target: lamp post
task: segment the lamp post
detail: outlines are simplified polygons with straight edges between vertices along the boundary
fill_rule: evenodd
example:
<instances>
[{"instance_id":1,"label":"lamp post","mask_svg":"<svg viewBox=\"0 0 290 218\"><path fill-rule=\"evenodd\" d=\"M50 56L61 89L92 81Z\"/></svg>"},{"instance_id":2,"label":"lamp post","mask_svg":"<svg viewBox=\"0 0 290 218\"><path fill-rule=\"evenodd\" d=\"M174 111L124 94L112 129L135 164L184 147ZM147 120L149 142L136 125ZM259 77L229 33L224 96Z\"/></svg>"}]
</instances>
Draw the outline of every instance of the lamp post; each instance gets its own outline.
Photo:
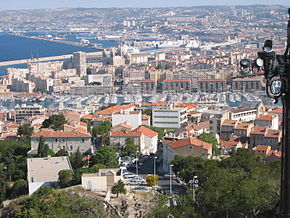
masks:
<instances>
[{"instance_id":1,"label":"lamp post","mask_svg":"<svg viewBox=\"0 0 290 218\"><path fill-rule=\"evenodd\" d=\"M136 162L135 160L136 164L136 174L138 177L138 163L137 152L139 151L136 151Z\"/></svg>"},{"instance_id":2,"label":"lamp post","mask_svg":"<svg viewBox=\"0 0 290 218\"><path fill-rule=\"evenodd\" d=\"M170 181L170 195L172 195L172 177L171 179L172 175L172 169L173 165L170 165L170 175L169 173Z\"/></svg>"},{"instance_id":3,"label":"lamp post","mask_svg":"<svg viewBox=\"0 0 290 218\"><path fill-rule=\"evenodd\" d=\"M155 176L156 174L156 161L157 157L155 155L153 162L153 167L154 181L154 186L156 186Z\"/></svg>"},{"instance_id":4,"label":"lamp post","mask_svg":"<svg viewBox=\"0 0 290 218\"><path fill-rule=\"evenodd\" d=\"M252 66L262 70L264 70L264 74L266 81L266 92L269 97L272 98L274 103L277 103L280 98L283 105L283 120L282 139L281 182L280 207L280 216L284 218L290 218L290 7L288 11L289 16L287 28L287 44L285 52L283 55L276 55L274 51L272 51L272 40L266 40L262 51L258 53L258 57ZM248 69L251 69L251 62L245 59L241 61L241 72L243 76L250 74Z\"/></svg>"},{"instance_id":5,"label":"lamp post","mask_svg":"<svg viewBox=\"0 0 290 218\"><path fill-rule=\"evenodd\" d=\"M198 188L199 181L197 176L194 176L192 180L189 181L190 184L192 184L192 191L193 199L195 202L195 189Z\"/></svg>"}]
</instances>

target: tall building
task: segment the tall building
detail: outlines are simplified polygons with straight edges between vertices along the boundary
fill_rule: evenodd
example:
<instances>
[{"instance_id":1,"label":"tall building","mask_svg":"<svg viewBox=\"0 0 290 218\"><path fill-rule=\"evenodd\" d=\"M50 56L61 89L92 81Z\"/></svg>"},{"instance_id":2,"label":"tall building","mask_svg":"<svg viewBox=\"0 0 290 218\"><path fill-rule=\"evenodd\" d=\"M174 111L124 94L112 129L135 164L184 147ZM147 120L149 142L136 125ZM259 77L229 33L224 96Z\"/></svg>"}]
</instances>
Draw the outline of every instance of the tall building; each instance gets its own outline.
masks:
<instances>
[{"instance_id":1,"label":"tall building","mask_svg":"<svg viewBox=\"0 0 290 218\"><path fill-rule=\"evenodd\" d=\"M73 68L75 68L76 69L79 76L83 76L86 75L86 53L84 52L78 51L80 52L74 52L73 55L72 60L73 64Z\"/></svg>"},{"instance_id":2,"label":"tall building","mask_svg":"<svg viewBox=\"0 0 290 218\"><path fill-rule=\"evenodd\" d=\"M23 104L21 105L16 105L15 108L15 122L17 123L21 123L24 118L29 117L30 117L43 114L44 110L41 105L36 104L30 105Z\"/></svg>"},{"instance_id":3,"label":"tall building","mask_svg":"<svg viewBox=\"0 0 290 218\"><path fill-rule=\"evenodd\" d=\"M168 104L170 105L165 105L164 108L160 109L154 109L152 113L153 121L153 126L163 128L179 128L187 124L188 119L187 118L187 109L184 107L180 107L176 108L173 104Z\"/></svg>"}]
</instances>

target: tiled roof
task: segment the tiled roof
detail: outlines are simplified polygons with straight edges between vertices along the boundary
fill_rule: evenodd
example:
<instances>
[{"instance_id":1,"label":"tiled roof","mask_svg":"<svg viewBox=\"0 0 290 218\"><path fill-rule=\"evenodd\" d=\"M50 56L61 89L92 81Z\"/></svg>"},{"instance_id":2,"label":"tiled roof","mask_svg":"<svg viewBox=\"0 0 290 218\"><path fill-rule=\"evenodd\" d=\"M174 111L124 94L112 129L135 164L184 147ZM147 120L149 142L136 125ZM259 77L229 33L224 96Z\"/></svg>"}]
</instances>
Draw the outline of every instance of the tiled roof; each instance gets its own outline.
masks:
<instances>
[{"instance_id":1,"label":"tiled roof","mask_svg":"<svg viewBox=\"0 0 290 218\"><path fill-rule=\"evenodd\" d=\"M234 129L244 130L248 129L249 126L254 124L248 123L238 123L236 127Z\"/></svg>"},{"instance_id":2,"label":"tiled roof","mask_svg":"<svg viewBox=\"0 0 290 218\"><path fill-rule=\"evenodd\" d=\"M267 114L269 115L265 115L255 119L256 120L260 120L269 121L273 120L276 116L275 115Z\"/></svg>"},{"instance_id":3,"label":"tiled roof","mask_svg":"<svg viewBox=\"0 0 290 218\"><path fill-rule=\"evenodd\" d=\"M191 82L191 80L189 79L177 79L173 80L165 80L162 82Z\"/></svg>"},{"instance_id":4,"label":"tiled roof","mask_svg":"<svg viewBox=\"0 0 290 218\"><path fill-rule=\"evenodd\" d=\"M131 131L126 133L126 132L121 131L117 131L115 132L111 132L111 136L114 137L139 137L143 134L141 132L137 132Z\"/></svg>"},{"instance_id":5,"label":"tiled roof","mask_svg":"<svg viewBox=\"0 0 290 218\"><path fill-rule=\"evenodd\" d=\"M268 127L264 127L254 126L251 132L250 131L250 135L264 135Z\"/></svg>"},{"instance_id":6,"label":"tiled roof","mask_svg":"<svg viewBox=\"0 0 290 218\"><path fill-rule=\"evenodd\" d=\"M209 81L210 82L226 82L226 80L220 79L201 79L197 81L205 82Z\"/></svg>"},{"instance_id":7,"label":"tiled roof","mask_svg":"<svg viewBox=\"0 0 290 218\"><path fill-rule=\"evenodd\" d=\"M271 111L269 111L269 113L273 113L282 114L283 112L283 108L278 108L276 109L275 109Z\"/></svg>"},{"instance_id":8,"label":"tiled roof","mask_svg":"<svg viewBox=\"0 0 290 218\"><path fill-rule=\"evenodd\" d=\"M117 126L129 129L132 129L133 127L127 124L123 123L119 124Z\"/></svg>"},{"instance_id":9,"label":"tiled roof","mask_svg":"<svg viewBox=\"0 0 290 218\"><path fill-rule=\"evenodd\" d=\"M80 118L85 119L91 119L91 121L94 117L92 116L94 115L89 114L85 115L82 117Z\"/></svg>"},{"instance_id":10,"label":"tiled roof","mask_svg":"<svg viewBox=\"0 0 290 218\"><path fill-rule=\"evenodd\" d=\"M198 106L195 104L178 104L174 106L179 107L186 107L188 110L196 108Z\"/></svg>"},{"instance_id":11,"label":"tiled roof","mask_svg":"<svg viewBox=\"0 0 290 218\"><path fill-rule=\"evenodd\" d=\"M236 147L239 143L239 141L230 140L228 141L224 140L220 140L221 147L231 147L229 148L234 147Z\"/></svg>"},{"instance_id":12,"label":"tiled roof","mask_svg":"<svg viewBox=\"0 0 290 218\"><path fill-rule=\"evenodd\" d=\"M130 108L134 106L134 104L130 104L126 105L121 105L121 106L119 105L113 106L97 112L95 114L111 115L113 114L111 113L117 112L121 110L125 110Z\"/></svg>"},{"instance_id":13,"label":"tiled roof","mask_svg":"<svg viewBox=\"0 0 290 218\"><path fill-rule=\"evenodd\" d=\"M77 116L82 116L78 113L70 110L68 110L64 112L64 115L71 114Z\"/></svg>"},{"instance_id":14,"label":"tiled roof","mask_svg":"<svg viewBox=\"0 0 290 218\"><path fill-rule=\"evenodd\" d=\"M183 139L178 140L174 142L168 143L168 146L174 149L176 149L189 145L193 145L198 147L202 147L207 150L210 150L212 146L211 144L207 143L196 138L190 137L189 138Z\"/></svg>"},{"instance_id":15,"label":"tiled roof","mask_svg":"<svg viewBox=\"0 0 290 218\"><path fill-rule=\"evenodd\" d=\"M256 151L265 151L265 153L268 149L271 150L271 146L267 145L258 145L251 150Z\"/></svg>"},{"instance_id":16,"label":"tiled roof","mask_svg":"<svg viewBox=\"0 0 290 218\"><path fill-rule=\"evenodd\" d=\"M270 138L279 138L281 135L281 131L279 130L275 130L269 129L266 134L265 137Z\"/></svg>"},{"instance_id":17,"label":"tiled roof","mask_svg":"<svg viewBox=\"0 0 290 218\"><path fill-rule=\"evenodd\" d=\"M48 130L44 130L42 131L41 131L32 135L31 138L38 138L42 136L45 138L90 138L91 136L90 134L74 130L75 131L67 132L60 132Z\"/></svg>"},{"instance_id":18,"label":"tiled roof","mask_svg":"<svg viewBox=\"0 0 290 218\"><path fill-rule=\"evenodd\" d=\"M132 131L136 131L144 133L143 134L151 138L152 138L158 135L158 133L150 129L143 126L139 127L136 129Z\"/></svg>"},{"instance_id":19,"label":"tiled roof","mask_svg":"<svg viewBox=\"0 0 290 218\"><path fill-rule=\"evenodd\" d=\"M234 109L230 109L230 112L234 113L238 113L248 111L257 110L254 108L232 108Z\"/></svg>"},{"instance_id":20,"label":"tiled roof","mask_svg":"<svg viewBox=\"0 0 290 218\"><path fill-rule=\"evenodd\" d=\"M236 120L227 120L229 119L225 120L224 121L222 124L222 126L235 126L237 122Z\"/></svg>"}]
</instances>

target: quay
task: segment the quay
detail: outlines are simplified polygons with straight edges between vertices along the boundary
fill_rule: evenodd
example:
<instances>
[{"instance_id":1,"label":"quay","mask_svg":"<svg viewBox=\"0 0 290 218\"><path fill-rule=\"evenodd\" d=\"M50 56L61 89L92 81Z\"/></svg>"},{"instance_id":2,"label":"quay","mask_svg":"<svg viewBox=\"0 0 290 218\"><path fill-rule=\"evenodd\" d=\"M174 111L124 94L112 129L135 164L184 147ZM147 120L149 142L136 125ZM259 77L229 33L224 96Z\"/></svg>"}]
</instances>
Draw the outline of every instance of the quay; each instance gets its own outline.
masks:
<instances>
[{"instance_id":1,"label":"quay","mask_svg":"<svg viewBox=\"0 0 290 218\"><path fill-rule=\"evenodd\" d=\"M26 59L10 61L0 62L0 66L7 66L11 65L24 64L37 62L41 62L57 60L68 59L72 58L72 54L70 54L66 55L54 56L48 57L34 58L30 59ZM92 52L86 54L90 55L99 55L100 53L98 50L97 52Z\"/></svg>"}]
</instances>

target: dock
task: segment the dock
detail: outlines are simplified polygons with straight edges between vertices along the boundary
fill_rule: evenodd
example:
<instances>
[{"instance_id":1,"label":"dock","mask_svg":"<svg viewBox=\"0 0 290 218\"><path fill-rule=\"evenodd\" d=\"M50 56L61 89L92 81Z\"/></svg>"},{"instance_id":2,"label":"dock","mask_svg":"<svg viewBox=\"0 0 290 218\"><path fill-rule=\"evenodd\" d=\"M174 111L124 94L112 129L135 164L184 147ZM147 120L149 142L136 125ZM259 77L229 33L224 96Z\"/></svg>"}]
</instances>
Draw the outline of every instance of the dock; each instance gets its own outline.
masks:
<instances>
[{"instance_id":1,"label":"dock","mask_svg":"<svg viewBox=\"0 0 290 218\"><path fill-rule=\"evenodd\" d=\"M21 64L33 63L38 62L42 62L58 60L68 59L72 58L73 55L72 54L68 54L66 55L54 56L48 57L34 58L30 59L26 59L10 61L0 62L0 66L7 66ZM97 51L98 52L94 52L86 53L88 55L98 55L101 53Z\"/></svg>"}]
</instances>

